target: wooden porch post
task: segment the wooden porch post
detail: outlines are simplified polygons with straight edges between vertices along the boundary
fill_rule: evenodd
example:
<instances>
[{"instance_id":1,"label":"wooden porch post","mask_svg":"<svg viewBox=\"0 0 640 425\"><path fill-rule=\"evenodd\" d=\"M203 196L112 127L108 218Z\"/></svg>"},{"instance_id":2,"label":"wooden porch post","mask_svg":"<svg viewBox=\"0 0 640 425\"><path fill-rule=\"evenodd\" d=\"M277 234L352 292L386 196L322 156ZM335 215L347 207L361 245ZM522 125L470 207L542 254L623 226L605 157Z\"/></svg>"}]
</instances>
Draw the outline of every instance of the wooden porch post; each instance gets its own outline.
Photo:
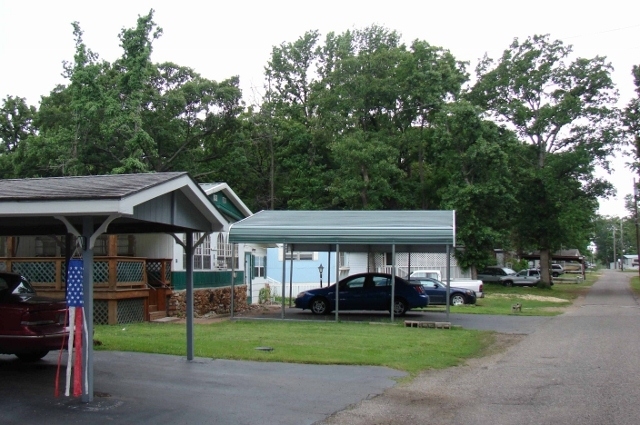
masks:
<instances>
[{"instance_id":1,"label":"wooden porch post","mask_svg":"<svg viewBox=\"0 0 640 425\"><path fill-rule=\"evenodd\" d=\"M12 263L11 258L15 257L16 252L17 248L16 243L16 238L12 236L8 236L6 241L7 243L7 252L6 271L11 272L12 270Z\"/></svg>"},{"instance_id":2,"label":"wooden porch post","mask_svg":"<svg viewBox=\"0 0 640 425\"><path fill-rule=\"evenodd\" d=\"M108 239L107 256L112 257L114 257L118 255L118 236L116 235L108 235Z\"/></svg>"}]
</instances>

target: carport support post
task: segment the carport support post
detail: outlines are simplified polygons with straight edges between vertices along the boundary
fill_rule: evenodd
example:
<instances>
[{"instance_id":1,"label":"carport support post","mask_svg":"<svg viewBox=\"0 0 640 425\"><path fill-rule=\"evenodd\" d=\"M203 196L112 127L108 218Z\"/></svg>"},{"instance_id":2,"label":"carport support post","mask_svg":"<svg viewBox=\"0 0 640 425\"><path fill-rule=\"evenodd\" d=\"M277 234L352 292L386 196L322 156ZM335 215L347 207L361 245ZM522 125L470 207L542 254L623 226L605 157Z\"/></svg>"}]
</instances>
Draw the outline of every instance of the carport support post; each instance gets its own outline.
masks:
<instances>
[{"instance_id":1,"label":"carport support post","mask_svg":"<svg viewBox=\"0 0 640 425\"><path fill-rule=\"evenodd\" d=\"M281 290L282 298L281 315L281 319L284 319L285 315L285 298L284 298L286 279L286 258L287 244L283 242L283 258L282 279Z\"/></svg>"},{"instance_id":2,"label":"carport support post","mask_svg":"<svg viewBox=\"0 0 640 425\"><path fill-rule=\"evenodd\" d=\"M193 281L193 232L186 232L186 239L185 249L186 259L186 316L187 356L187 360L191 362L194 358L194 339L193 335L194 325L194 304Z\"/></svg>"},{"instance_id":3,"label":"carport support post","mask_svg":"<svg viewBox=\"0 0 640 425\"><path fill-rule=\"evenodd\" d=\"M289 300L289 306L291 309L292 305L292 289L293 269L293 258L294 244L292 244L291 247L291 258L290 263L289 284L289 291L290 295Z\"/></svg>"},{"instance_id":4,"label":"carport support post","mask_svg":"<svg viewBox=\"0 0 640 425\"><path fill-rule=\"evenodd\" d=\"M235 263L233 260L233 254L232 256L231 278L231 282L230 286L231 290L230 305L230 318L234 318L235 284ZM236 253L236 244L232 244L232 253Z\"/></svg>"},{"instance_id":5,"label":"carport support post","mask_svg":"<svg viewBox=\"0 0 640 425\"><path fill-rule=\"evenodd\" d=\"M331 265L331 245L329 245L328 252L328 259L327 278L327 287L331 286L330 285Z\"/></svg>"},{"instance_id":6,"label":"carport support post","mask_svg":"<svg viewBox=\"0 0 640 425\"><path fill-rule=\"evenodd\" d=\"M391 301L390 316L391 322L394 322L394 317L395 295L395 286L396 264L396 259L395 244L392 244L392 262L391 285Z\"/></svg>"},{"instance_id":7,"label":"carport support post","mask_svg":"<svg viewBox=\"0 0 640 425\"><path fill-rule=\"evenodd\" d=\"M340 255L340 251L339 244L336 244L336 273L335 296L335 321L338 322L339 320L339 283Z\"/></svg>"},{"instance_id":8,"label":"carport support post","mask_svg":"<svg viewBox=\"0 0 640 425\"><path fill-rule=\"evenodd\" d=\"M447 286L445 303L446 301L446 321L448 322L450 321L449 317L450 311L450 279L451 271L450 267L451 259L451 246L447 244L446 249L446 265L447 277L446 282Z\"/></svg>"},{"instance_id":9,"label":"carport support post","mask_svg":"<svg viewBox=\"0 0 640 425\"><path fill-rule=\"evenodd\" d=\"M81 397L81 401L87 403L93 401L94 392L93 389L94 385L93 350L93 247L90 240L94 233L93 222L93 218L84 216L83 219L83 235L86 245L82 251L83 267L84 316L86 324L86 334L88 337L84 344L83 354L84 356L84 363L83 367L87 385L86 390Z\"/></svg>"}]
</instances>

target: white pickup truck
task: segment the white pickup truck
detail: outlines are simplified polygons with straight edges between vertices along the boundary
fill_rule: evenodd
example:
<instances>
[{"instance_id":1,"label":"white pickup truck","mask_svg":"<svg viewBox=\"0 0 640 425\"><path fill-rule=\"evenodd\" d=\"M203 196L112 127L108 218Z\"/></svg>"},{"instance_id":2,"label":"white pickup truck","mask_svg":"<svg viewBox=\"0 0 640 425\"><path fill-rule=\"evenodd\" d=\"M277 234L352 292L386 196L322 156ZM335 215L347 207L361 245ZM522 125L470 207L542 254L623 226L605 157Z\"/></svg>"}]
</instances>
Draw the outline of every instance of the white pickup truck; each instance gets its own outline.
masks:
<instances>
[{"instance_id":1,"label":"white pickup truck","mask_svg":"<svg viewBox=\"0 0 640 425\"><path fill-rule=\"evenodd\" d=\"M475 280L467 278L461 278L457 279L450 279L450 286L460 288L466 289L470 289L476 292L477 298L484 298L483 289L483 282L480 280ZM418 278L425 277L435 279L445 284L446 285L441 276L441 272L438 270L416 270L410 274L409 279L414 278Z\"/></svg>"}]
</instances>

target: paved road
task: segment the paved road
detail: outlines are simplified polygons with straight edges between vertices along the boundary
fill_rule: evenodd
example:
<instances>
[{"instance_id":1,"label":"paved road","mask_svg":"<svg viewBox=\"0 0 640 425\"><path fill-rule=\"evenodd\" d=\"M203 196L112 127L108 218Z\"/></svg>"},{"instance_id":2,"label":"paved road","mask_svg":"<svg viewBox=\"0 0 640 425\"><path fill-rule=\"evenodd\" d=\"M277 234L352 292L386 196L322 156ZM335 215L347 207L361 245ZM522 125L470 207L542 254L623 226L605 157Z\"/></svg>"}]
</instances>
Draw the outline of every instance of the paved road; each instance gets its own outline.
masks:
<instances>
[{"instance_id":1,"label":"paved road","mask_svg":"<svg viewBox=\"0 0 640 425\"><path fill-rule=\"evenodd\" d=\"M504 353L463 366L424 374L412 382L387 390L383 396L362 402L354 408L336 414L322 424L439 424L482 425L489 424L522 425L526 424L599 425L603 424L636 425L640 422L640 307L628 287L629 275L614 271L605 271L603 276L592 288L584 300L569 311L542 324L540 328Z\"/></svg>"}]
</instances>

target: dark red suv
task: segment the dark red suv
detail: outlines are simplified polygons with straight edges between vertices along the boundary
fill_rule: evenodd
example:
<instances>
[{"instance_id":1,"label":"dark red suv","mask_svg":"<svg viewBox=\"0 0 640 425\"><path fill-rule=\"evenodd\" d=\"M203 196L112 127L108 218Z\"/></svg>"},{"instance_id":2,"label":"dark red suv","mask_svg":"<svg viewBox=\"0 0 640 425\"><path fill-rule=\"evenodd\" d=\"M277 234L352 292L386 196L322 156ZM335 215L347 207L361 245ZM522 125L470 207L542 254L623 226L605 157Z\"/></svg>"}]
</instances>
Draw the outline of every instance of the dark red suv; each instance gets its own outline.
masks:
<instances>
[{"instance_id":1,"label":"dark red suv","mask_svg":"<svg viewBox=\"0 0 640 425\"><path fill-rule=\"evenodd\" d=\"M41 359L50 351L65 348L68 332L65 326L66 306L66 301L39 296L25 277L14 273L0 272L0 354L14 354L23 361L35 361Z\"/></svg>"}]
</instances>

